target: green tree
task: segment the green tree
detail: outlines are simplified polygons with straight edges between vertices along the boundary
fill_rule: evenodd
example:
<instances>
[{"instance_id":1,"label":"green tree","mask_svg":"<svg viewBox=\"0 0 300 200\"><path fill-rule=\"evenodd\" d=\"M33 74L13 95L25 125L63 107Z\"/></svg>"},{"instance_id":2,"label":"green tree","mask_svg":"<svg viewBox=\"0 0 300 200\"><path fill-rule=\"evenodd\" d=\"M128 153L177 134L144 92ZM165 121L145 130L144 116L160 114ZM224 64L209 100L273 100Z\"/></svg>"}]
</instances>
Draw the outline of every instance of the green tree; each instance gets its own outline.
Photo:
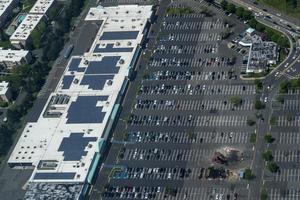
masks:
<instances>
[{"instance_id":1,"label":"green tree","mask_svg":"<svg viewBox=\"0 0 300 200\"><path fill-rule=\"evenodd\" d=\"M238 17L242 18L243 16L244 11L245 11L243 7L239 7L235 10L237 11L235 12Z\"/></svg>"},{"instance_id":2,"label":"green tree","mask_svg":"<svg viewBox=\"0 0 300 200\"><path fill-rule=\"evenodd\" d=\"M269 162L267 165L268 170L272 173L275 173L279 171L279 166L274 162Z\"/></svg>"},{"instance_id":3,"label":"green tree","mask_svg":"<svg viewBox=\"0 0 300 200\"><path fill-rule=\"evenodd\" d=\"M253 18L248 22L250 23L248 23L250 27L255 29L258 22L257 21L255 18Z\"/></svg>"},{"instance_id":4,"label":"green tree","mask_svg":"<svg viewBox=\"0 0 300 200\"><path fill-rule=\"evenodd\" d=\"M265 151L262 156L264 160L269 162L273 160L273 158L272 151L268 150L269 151Z\"/></svg>"},{"instance_id":5,"label":"green tree","mask_svg":"<svg viewBox=\"0 0 300 200\"><path fill-rule=\"evenodd\" d=\"M260 110L260 109L264 109L265 108L265 104L259 100L256 100L254 105L255 109Z\"/></svg>"},{"instance_id":6,"label":"green tree","mask_svg":"<svg viewBox=\"0 0 300 200\"><path fill-rule=\"evenodd\" d=\"M249 19L253 18L252 13L251 11L245 10L244 11L242 14L242 18L245 20L251 20Z\"/></svg>"},{"instance_id":7,"label":"green tree","mask_svg":"<svg viewBox=\"0 0 300 200\"><path fill-rule=\"evenodd\" d=\"M247 119L247 124L248 126L252 126L255 125L256 121L255 123L255 120L251 119Z\"/></svg>"},{"instance_id":8,"label":"green tree","mask_svg":"<svg viewBox=\"0 0 300 200\"><path fill-rule=\"evenodd\" d=\"M264 137L265 142L270 143L271 143L275 140L274 139L271 134L266 134Z\"/></svg>"},{"instance_id":9,"label":"green tree","mask_svg":"<svg viewBox=\"0 0 300 200\"><path fill-rule=\"evenodd\" d=\"M254 177L252 173L252 170L250 168L246 168L248 169L245 169L244 174L244 179L248 180L252 180Z\"/></svg>"},{"instance_id":10,"label":"green tree","mask_svg":"<svg viewBox=\"0 0 300 200\"><path fill-rule=\"evenodd\" d=\"M277 124L277 118L274 116L273 115L270 119L270 123L273 127L274 126Z\"/></svg>"},{"instance_id":11,"label":"green tree","mask_svg":"<svg viewBox=\"0 0 300 200\"><path fill-rule=\"evenodd\" d=\"M230 103L234 105L234 106L238 106L242 104L242 99L238 96L231 96L229 99Z\"/></svg>"},{"instance_id":12,"label":"green tree","mask_svg":"<svg viewBox=\"0 0 300 200\"><path fill-rule=\"evenodd\" d=\"M268 198L268 194L266 190L267 189L263 189L261 193L261 200L267 200Z\"/></svg>"},{"instance_id":13,"label":"green tree","mask_svg":"<svg viewBox=\"0 0 300 200\"><path fill-rule=\"evenodd\" d=\"M256 141L256 137L257 137L256 133L251 133L250 138L250 143L254 144Z\"/></svg>"},{"instance_id":14,"label":"green tree","mask_svg":"<svg viewBox=\"0 0 300 200\"><path fill-rule=\"evenodd\" d=\"M228 3L227 1L223 0L220 2L220 4L222 9L225 10L226 10Z\"/></svg>"},{"instance_id":15,"label":"green tree","mask_svg":"<svg viewBox=\"0 0 300 200\"><path fill-rule=\"evenodd\" d=\"M231 3L230 2L226 8L227 12L231 13L235 13L236 9L236 6L233 4Z\"/></svg>"},{"instance_id":16,"label":"green tree","mask_svg":"<svg viewBox=\"0 0 300 200\"><path fill-rule=\"evenodd\" d=\"M261 80L257 79L256 78L254 82L256 86L257 91L258 90L262 90L263 89L263 85Z\"/></svg>"},{"instance_id":17,"label":"green tree","mask_svg":"<svg viewBox=\"0 0 300 200\"><path fill-rule=\"evenodd\" d=\"M260 32L263 32L265 30L265 26L262 24L258 22L259 23L256 23L255 29Z\"/></svg>"}]
</instances>

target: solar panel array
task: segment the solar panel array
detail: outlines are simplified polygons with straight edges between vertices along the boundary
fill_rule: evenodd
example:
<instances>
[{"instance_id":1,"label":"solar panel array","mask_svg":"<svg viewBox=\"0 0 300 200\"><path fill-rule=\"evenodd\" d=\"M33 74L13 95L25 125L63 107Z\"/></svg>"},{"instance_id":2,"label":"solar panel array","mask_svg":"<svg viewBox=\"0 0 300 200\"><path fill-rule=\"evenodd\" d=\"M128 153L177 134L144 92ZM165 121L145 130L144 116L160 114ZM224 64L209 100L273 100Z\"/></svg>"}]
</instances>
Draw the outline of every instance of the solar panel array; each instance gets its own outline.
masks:
<instances>
[{"instance_id":1,"label":"solar panel array","mask_svg":"<svg viewBox=\"0 0 300 200\"><path fill-rule=\"evenodd\" d=\"M78 96L77 100L74 102L72 102L69 108L67 115L67 124L94 123L102 123L106 112L102 112L102 106L98 107L95 105L100 101L106 101L108 98L108 96Z\"/></svg>"},{"instance_id":2,"label":"solar panel array","mask_svg":"<svg viewBox=\"0 0 300 200\"><path fill-rule=\"evenodd\" d=\"M90 143L89 142L95 141L98 139L95 137L83 137L84 135L84 133L71 133L69 137L64 137L62 141L58 150L59 151L63 151L64 159L64 161L78 161L84 156L87 154L87 151L85 151L86 146Z\"/></svg>"}]
</instances>

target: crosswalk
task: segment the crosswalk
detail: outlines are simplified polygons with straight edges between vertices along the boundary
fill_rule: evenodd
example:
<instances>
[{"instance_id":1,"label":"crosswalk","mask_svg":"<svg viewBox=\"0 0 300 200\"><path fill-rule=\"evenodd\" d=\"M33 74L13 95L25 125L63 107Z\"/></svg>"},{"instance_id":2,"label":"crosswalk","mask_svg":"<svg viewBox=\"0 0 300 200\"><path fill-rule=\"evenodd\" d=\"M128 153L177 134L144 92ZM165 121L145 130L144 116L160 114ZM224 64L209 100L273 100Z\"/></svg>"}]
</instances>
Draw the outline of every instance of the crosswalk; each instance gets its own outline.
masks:
<instances>
[{"instance_id":1,"label":"crosswalk","mask_svg":"<svg viewBox=\"0 0 300 200\"><path fill-rule=\"evenodd\" d=\"M275 150L274 153L274 161L279 162L294 162L298 163L300 160L300 151L298 150L291 150L287 149L285 150Z\"/></svg>"}]
</instances>

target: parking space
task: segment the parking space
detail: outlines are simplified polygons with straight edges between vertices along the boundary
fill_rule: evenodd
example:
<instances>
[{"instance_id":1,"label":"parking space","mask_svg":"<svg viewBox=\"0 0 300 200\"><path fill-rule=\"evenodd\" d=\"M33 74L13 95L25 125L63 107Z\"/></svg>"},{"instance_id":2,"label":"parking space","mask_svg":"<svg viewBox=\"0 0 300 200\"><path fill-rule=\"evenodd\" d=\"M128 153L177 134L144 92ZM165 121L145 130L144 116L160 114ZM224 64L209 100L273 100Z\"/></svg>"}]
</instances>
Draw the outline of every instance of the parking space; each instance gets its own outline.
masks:
<instances>
[{"instance_id":1,"label":"parking space","mask_svg":"<svg viewBox=\"0 0 300 200\"><path fill-rule=\"evenodd\" d=\"M151 115L132 115L130 119L129 120L130 125L135 126L178 126L195 127L202 126L200 127L207 126L246 126L247 116L232 116L228 115L216 116L207 116L203 115L199 116L187 115L186 116L182 115L161 116L155 115L157 116Z\"/></svg>"},{"instance_id":2,"label":"parking space","mask_svg":"<svg viewBox=\"0 0 300 200\"><path fill-rule=\"evenodd\" d=\"M271 188L270 191L269 198L273 200L283 200L281 199L288 200L298 200L300 197L299 189L292 188L290 189Z\"/></svg>"},{"instance_id":3,"label":"parking space","mask_svg":"<svg viewBox=\"0 0 300 200\"><path fill-rule=\"evenodd\" d=\"M143 100L138 100L135 104L135 109L140 110L161 110L170 111L187 110L185 111L194 110L201 110L210 111L211 113L219 111L230 110L252 110L253 108L253 101L248 99L245 99L243 103L240 106L236 107L226 100L159 100L141 99Z\"/></svg>"},{"instance_id":4,"label":"parking space","mask_svg":"<svg viewBox=\"0 0 300 200\"><path fill-rule=\"evenodd\" d=\"M142 95L254 95L256 91L255 86L253 85L247 87L242 85L213 85L199 84L195 85L189 84L188 85L184 84L158 84L160 83L151 84L144 82L144 84L140 87L139 94Z\"/></svg>"},{"instance_id":5,"label":"parking space","mask_svg":"<svg viewBox=\"0 0 300 200\"><path fill-rule=\"evenodd\" d=\"M123 186L117 187L111 186L107 186L104 195L103 199L108 200L115 199L116 197L119 199L144 199L167 200L181 200L185 199L194 200L220 199L235 199L233 198L238 195L227 188L221 187L212 188L208 187L184 187L186 188L176 187L145 187Z\"/></svg>"},{"instance_id":6,"label":"parking space","mask_svg":"<svg viewBox=\"0 0 300 200\"><path fill-rule=\"evenodd\" d=\"M283 109L286 110L300 110L300 101L298 100L294 100L288 99L284 101Z\"/></svg>"},{"instance_id":7,"label":"parking space","mask_svg":"<svg viewBox=\"0 0 300 200\"><path fill-rule=\"evenodd\" d=\"M273 101L273 107L274 109L272 113L273 122L271 124L271 134L274 140L268 148L272 151L273 161L280 167L277 173L271 173L267 168L264 176L265 186L268 192L269 198L273 200L286 199L295 200L300 198L298 186L300 182L300 169L299 165L300 159L300 150L299 146L300 142L300 135L299 130L300 120L299 115L300 111L299 100L299 90L288 90L286 93L280 94L280 97ZM280 101L279 98L284 99L284 101Z\"/></svg>"},{"instance_id":8,"label":"parking space","mask_svg":"<svg viewBox=\"0 0 300 200\"><path fill-rule=\"evenodd\" d=\"M195 144L218 143L225 144L230 143L245 144L249 142L249 137L250 133L246 132L232 132L234 131L229 132L223 131L225 132L199 132L195 131L193 135L190 135L190 133L185 131L179 132L173 131L175 132L159 132L155 131L147 132L133 131L128 133L127 141L131 142L140 143L181 143L186 144L191 143Z\"/></svg>"}]
</instances>

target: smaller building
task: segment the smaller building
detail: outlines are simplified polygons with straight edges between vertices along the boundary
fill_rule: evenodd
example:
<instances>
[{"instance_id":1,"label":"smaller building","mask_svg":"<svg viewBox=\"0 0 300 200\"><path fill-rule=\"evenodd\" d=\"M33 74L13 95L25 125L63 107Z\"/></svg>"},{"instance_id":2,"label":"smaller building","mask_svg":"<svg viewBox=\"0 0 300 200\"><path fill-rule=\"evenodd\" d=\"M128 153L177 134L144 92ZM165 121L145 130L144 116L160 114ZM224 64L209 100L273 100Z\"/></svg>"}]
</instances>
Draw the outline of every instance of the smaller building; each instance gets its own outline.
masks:
<instances>
[{"instance_id":1,"label":"smaller building","mask_svg":"<svg viewBox=\"0 0 300 200\"><path fill-rule=\"evenodd\" d=\"M17 28L13 34L10 38L11 44L17 48L21 49L26 47L30 41L30 35L40 22L42 20L43 16L42 14L28 14L25 18Z\"/></svg>"},{"instance_id":2,"label":"smaller building","mask_svg":"<svg viewBox=\"0 0 300 200\"><path fill-rule=\"evenodd\" d=\"M249 52L248 56L243 58L243 64L247 65L246 69L246 73L260 73L265 71L271 66L276 64L278 60L278 46L276 43L269 41L263 41L261 37L259 35L255 34L255 30L251 28L249 28L244 32L242 37L238 42L238 44L245 48L249 49Z\"/></svg>"},{"instance_id":3,"label":"smaller building","mask_svg":"<svg viewBox=\"0 0 300 200\"><path fill-rule=\"evenodd\" d=\"M29 12L31 14L46 14L47 12L54 2L54 0L37 0L36 2Z\"/></svg>"},{"instance_id":4,"label":"smaller building","mask_svg":"<svg viewBox=\"0 0 300 200\"><path fill-rule=\"evenodd\" d=\"M29 51L25 50L18 50L4 49L0 48L0 65L3 65L5 68L10 69L16 66L26 64L30 62L32 58L31 54Z\"/></svg>"},{"instance_id":5,"label":"smaller building","mask_svg":"<svg viewBox=\"0 0 300 200\"><path fill-rule=\"evenodd\" d=\"M16 7L19 2L19 0L0 0L0 28L4 25L5 25L6 22L9 16L10 18L11 14L11 13L14 8L15 7Z\"/></svg>"},{"instance_id":6,"label":"smaller building","mask_svg":"<svg viewBox=\"0 0 300 200\"><path fill-rule=\"evenodd\" d=\"M9 83L5 81L1 81L3 82L0 82L0 100L2 101L9 102L11 98L11 93L9 87Z\"/></svg>"},{"instance_id":7,"label":"smaller building","mask_svg":"<svg viewBox=\"0 0 300 200\"><path fill-rule=\"evenodd\" d=\"M246 34L251 35L249 36L254 35L255 31L256 30L252 28L248 28L246 31Z\"/></svg>"}]
</instances>

